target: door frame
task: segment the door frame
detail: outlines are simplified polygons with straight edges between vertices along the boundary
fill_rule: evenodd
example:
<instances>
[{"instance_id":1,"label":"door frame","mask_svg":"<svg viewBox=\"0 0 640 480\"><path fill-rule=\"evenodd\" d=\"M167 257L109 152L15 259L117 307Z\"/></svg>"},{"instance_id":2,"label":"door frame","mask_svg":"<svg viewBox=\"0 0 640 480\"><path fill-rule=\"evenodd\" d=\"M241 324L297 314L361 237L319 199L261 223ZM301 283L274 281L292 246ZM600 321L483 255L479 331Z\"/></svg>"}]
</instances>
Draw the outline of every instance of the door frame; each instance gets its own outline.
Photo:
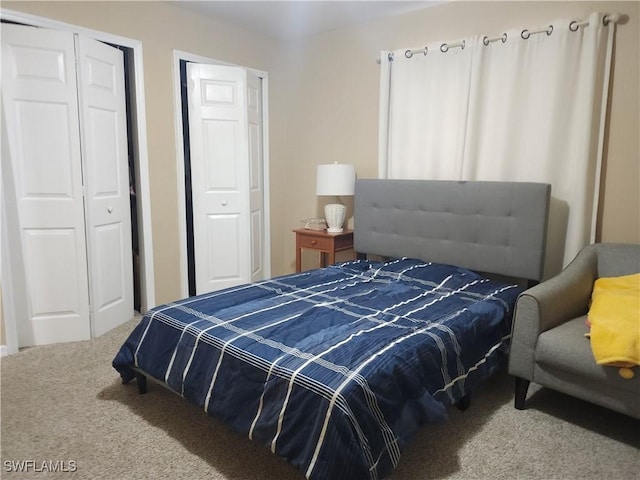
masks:
<instances>
[{"instance_id":1,"label":"door frame","mask_svg":"<svg viewBox=\"0 0 640 480\"><path fill-rule=\"evenodd\" d=\"M132 114L133 124L134 161L136 169L136 189L138 204L138 226L140 258L140 280L141 310L145 311L156 306L151 215L145 102L142 42L138 40L21 12L0 8L0 18L6 20L33 26L83 34L96 40L129 48L132 50L133 69L130 71L134 87L132 93L135 110ZM17 353L18 347L15 307L13 300L3 296L2 313L5 329L7 353ZM7 261L2 261L2 292L9 293L13 292L13 275ZM6 241L0 239L2 256L9 253Z\"/></svg>"},{"instance_id":2,"label":"door frame","mask_svg":"<svg viewBox=\"0 0 640 480\"><path fill-rule=\"evenodd\" d=\"M182 299L189 296L188 279L187 240L187 228L186 224L187 210L185 198L185 187L184 146L180 73L180 61L217 65L241 67L261 78L262 82L262 114L263 130L262 134L263 162L264 221L264 270L267 277L271 276L270 214L269 165L268 81L268 73L263 71L173 49L173 58L174 121L176 141L176 158L178 215L180 290Z\"/></svg>"}]
</instances>

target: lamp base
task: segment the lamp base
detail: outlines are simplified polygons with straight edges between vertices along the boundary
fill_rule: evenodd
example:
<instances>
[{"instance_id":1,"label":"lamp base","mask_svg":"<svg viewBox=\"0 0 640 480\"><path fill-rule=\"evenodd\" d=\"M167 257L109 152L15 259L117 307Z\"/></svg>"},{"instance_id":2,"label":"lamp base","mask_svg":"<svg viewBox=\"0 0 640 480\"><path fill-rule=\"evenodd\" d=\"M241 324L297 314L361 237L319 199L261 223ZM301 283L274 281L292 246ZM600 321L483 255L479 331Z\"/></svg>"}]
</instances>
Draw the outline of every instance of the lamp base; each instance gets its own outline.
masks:
<instances>
[{"instance_id":1,"label":"lamp base","mask_svg":"<svg viewBox=\"0 0 640 480\"><path fill-rule=\"evenodd\" d=\"M343 225L346 213L346 206L339 204L327 204L324 209L325 215L325 219L328 225L327 232L330 233L339 233L343 231Z\"/></svg>"}]
</instances>

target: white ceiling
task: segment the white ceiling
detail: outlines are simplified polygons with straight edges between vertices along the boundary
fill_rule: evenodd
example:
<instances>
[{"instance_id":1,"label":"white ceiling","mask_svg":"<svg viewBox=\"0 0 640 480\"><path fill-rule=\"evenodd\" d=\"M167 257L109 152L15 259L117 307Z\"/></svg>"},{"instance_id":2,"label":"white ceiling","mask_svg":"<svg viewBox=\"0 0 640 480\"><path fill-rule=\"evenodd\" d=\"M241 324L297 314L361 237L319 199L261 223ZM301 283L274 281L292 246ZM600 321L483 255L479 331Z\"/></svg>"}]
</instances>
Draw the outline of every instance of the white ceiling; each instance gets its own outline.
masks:
<instances>
[{"instance_id":1,"label":"white ceiling","mask_svg":"<svg viewBox=\"0 0 640 480\"><path fill-rule=\"evenodd\" d=\"M349 1L334 0L316 1L304 0L274 1L270 0L256 1L247 0L225 1L173 1L174 5L223 20L245 29L260 33L279 40L293 40L340 28L346 27L388 16L397 15L433 6L447 0L431 1L414 0L410 1L383 1L371 0Z\"/></svg>"}]
</instances>

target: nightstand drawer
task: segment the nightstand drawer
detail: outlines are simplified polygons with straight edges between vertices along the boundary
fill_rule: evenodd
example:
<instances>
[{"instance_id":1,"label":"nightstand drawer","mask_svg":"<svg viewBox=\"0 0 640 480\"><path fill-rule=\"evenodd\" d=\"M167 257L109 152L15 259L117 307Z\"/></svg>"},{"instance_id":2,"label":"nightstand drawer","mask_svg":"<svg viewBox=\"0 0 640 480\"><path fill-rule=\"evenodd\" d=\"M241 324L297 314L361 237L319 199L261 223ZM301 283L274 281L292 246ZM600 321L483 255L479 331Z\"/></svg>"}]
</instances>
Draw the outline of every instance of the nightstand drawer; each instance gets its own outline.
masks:
<instances>
[{"instance_id":1,"label":"nightstand drawer","mask_svg":"<svg viewBox=\"0 0 640 480\"><path fill-rule=\"evenodd\" d=\"M310 248L318 250L323 250L327 251L331 250L333 239L322 237L304 236L300 236L299 240L301 248Z\"/></svg>"},{"instance_id":2,"label":"nightstand drawer","mask_svg":"<svg viewBox=\"0 0 640 480\"><path fill-rule=\"evenodd\" d=\"M336 252L351 249L353 248L353 232L347 234L338 236L334 240L334 249Z\"/></svg>"}]
</instances>

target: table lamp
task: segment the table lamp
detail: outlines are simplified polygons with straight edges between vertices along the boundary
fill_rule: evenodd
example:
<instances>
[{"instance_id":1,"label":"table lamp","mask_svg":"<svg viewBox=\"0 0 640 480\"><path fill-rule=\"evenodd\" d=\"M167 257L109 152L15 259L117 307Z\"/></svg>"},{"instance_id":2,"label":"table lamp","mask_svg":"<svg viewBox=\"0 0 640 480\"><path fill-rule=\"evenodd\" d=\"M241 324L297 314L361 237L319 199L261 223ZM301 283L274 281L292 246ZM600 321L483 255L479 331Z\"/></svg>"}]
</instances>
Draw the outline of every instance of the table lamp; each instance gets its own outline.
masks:
<instances>
[{"instance_id":1,"label":"table lamp","mask_svg":"<svg viewBox=\"0 0 640 480\"><path fill-rule=\"evenodd\" d=\"M317 165L317 172L316 195L321 196L353 196L355 184L355 170L354 165L340 164L336 163L332 164ZM346 206L338 203L333 203L325 206L324 210L328 233L339 233L343 231L343 225L346 213Z\"/></svg>"}]
</instances>

